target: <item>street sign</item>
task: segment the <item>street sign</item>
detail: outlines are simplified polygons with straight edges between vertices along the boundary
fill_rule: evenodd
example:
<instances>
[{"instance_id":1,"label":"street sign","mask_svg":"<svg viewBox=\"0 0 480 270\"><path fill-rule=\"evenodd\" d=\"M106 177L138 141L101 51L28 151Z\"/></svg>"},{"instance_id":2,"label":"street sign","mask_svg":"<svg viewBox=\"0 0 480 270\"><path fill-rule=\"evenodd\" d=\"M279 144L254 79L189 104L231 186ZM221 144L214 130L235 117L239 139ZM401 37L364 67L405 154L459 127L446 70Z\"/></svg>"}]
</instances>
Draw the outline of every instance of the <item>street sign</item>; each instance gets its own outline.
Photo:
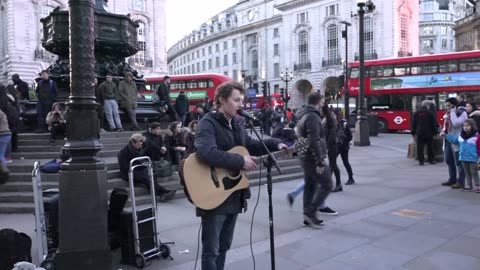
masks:
<instances>
[{"instance_id":1,"label":"street sign","mask_svg":"<svg viewBox=\"0 0 480 270\"><path fill-rule=\"evenodd\" d=\"M247 91L247 98L251 98L256 97L257 91L255 88L248 88Z\"/></svg>"}]
</instances>

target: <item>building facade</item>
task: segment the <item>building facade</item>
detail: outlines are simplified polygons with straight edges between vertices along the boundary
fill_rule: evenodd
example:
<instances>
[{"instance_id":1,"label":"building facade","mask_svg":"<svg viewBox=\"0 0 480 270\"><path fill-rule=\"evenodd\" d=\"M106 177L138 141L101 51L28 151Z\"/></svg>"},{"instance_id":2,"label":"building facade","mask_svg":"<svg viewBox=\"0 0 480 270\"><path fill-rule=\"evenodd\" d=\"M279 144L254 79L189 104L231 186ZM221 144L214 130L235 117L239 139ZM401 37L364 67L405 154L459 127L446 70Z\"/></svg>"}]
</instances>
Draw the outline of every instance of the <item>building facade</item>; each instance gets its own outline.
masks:
<instances>
[{"instance_id":1,"label":"building facade","mask_svg":"<svg viewBox=\"0 0 480 270\"><path fill-rule=\"evenodd\" d=\"M41 44L43 30L39 19L48 16L53 9L58 7L62 10L68 10L68 0L0 0L0 83L8 83L12 74L18 73L21 78L30 84L40 71L46 68L56 60L56 56L44 50ZM142 75L162 75L167 73L165 22L165 0L110 0L107 5L110 12L118 14L129 14L131 19L137 22L139 26L137 30L140 51L126 61Z\"/></svg>"},{"instance_id":2,"label":"building facade","mask_svg":"<svg viewBox=\"0 0 480 270\"><path fill-rule=\"evenodd\" d=\"M293 72L294 80L307 79L312 82L316 90L323 92L331 92L338 84L337 77L345 73L344 61L347 48L349 62L358 59L359 45L357 6L357 0L244 0L217 15L167 50L169 74L183 74L203 72L223 73L238 81L243 81L245 85L266 80L270 83L271 94L286 86L281 79L281 73ZM418 54L418 16L418 0L401 0L383 1L375 0L376 9L371 13L365 15L365 53L366 59L388 58ZM342 32L345 27L343 21L351 24L347 31L348 45L342 37ZM291 82L288 89L293 101L292 107L298 106L295 102L296 91L292 91ZM242 69L246 75L242 78Z\"/></svg>"},{"instance_id":3,"label":"building facade","mask_svg":"<svg viewBox=\"0 0 480 270\"><path fill-rule=\"evenodd\" d=\"M465 16L466 12L466 6L469 2L465 0L450 1L440 0L420 0L420 46L419 51L421 55L426 54L434 54L452 52L456 51L455 38L455 22Z\"/></svg>"},{"instance_id":4,"label":"building facade","mask_svg":"<svg viewBox=\"0 0 480 270\"><path fill-rule=\"evenodd\" d=\"M455 37L456 51L460 51L479 50L480 46L480 3L471 3L471 5L467 8L465 17L457 21L454 29L455 31Z\"/></svg>"}]
</instances>

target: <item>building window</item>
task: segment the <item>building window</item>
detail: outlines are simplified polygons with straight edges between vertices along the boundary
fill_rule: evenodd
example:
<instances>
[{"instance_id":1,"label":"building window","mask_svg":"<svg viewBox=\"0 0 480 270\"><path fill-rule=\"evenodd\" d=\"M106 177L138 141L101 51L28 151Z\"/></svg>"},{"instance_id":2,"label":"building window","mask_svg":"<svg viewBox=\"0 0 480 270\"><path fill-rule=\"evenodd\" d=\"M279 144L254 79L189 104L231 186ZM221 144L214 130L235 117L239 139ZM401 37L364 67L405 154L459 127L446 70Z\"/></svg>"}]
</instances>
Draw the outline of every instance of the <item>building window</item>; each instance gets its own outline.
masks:
<instances>
[{"instance_id":1,"label":"building window","mask_svg":"<svg viewBox=\"0 0 480 270\"><path fill-rule=\"evenodd\" d=\"M208 48L208 51L209 55L212 54L212 49L210 45Z\"/></svg>"},{"instance_id":2,"label":"building window","mask_svg":"<svg viewBox=\"0 0 480 270\"><path fill-rule=\"evenodd\" d=\"M228 55L224 55L223 64L223 66L228 66Z\"/></svg>"},{"instance_id":3,"label":"building window","mask_svg":"<svg viewBox=\"0 0 480 270\"><path fill-rule=\"evenodd\" d=\"M258 67L258 52L257 50L253 50L251 53L251 65L252 69L257 69Z\"/></svg>"},{"instance_id":4,"label":"building window","mask_svg":"<svg viewBox=\"0 0 480 270\"><path fill-rule=\"evenodd\" d=\"M202 55L204 58L205 54L205 48L202 48Z\"/></svg>"},{"instance_id":5,"label":"building window","mask_svg":"<svg viewBox=\"0 0 480 270\"><path fill-rule=\"evenodd\" d=\"M7 33L7 26L6 13L6 9L2 6L0 6L0 58L6 55L7 55L7 37L6 39Z\"/></svg>"},{"instance_id":6,"label":"building window","mask_svg":"<svg viewBox=\"0 0 480 270\"><path fill-rule=\"evenodd\" d=\"M236 39L232 39L232 48L236 48L237 46L237 40Z\"/></svg>"},{"instance_id":7,"label":"building window","mask_svg":"<svg viewBox=\"0 0 480 270\"><path fill-rule=\"evenodd\" d=\"M421 2L421 10L432 10L434 9L433 0L424 0L422 4Z\"/></svg>"},{"instance_id":8,"label":"building window","mask_svg":"<svg viewBox=\"0 0 480 270\"><path fill-rule=\"evenodd\" d=\"M433 13L425 13L421 15L421 20L424 21L432 21L433 19Z\"/></svg>"},{"instance_id":9,"label":"building window","mask_svg":"<svg viewBox=\"0 0 480 270\"><path fill-rule=\"evenodd\" d=\"M228 44L226 40L223 44L223 49L226 50L228 49Z\"/></svg>"},{"instance_id":10,"label":"building window","mask_svg":"<svg viewBox=\"0 0 480 270\"><path fill-rule=\"evenodd\" d=\"M425 49L433 49L433 40L431 39L425 39L427 40L422 40L422 48Z\"/></svg>"},{"instance_id":11,"label":"building window","mask_svg":"<svg viewBox=\"0 0 480 270\"><path fill-rule=\"evenodd\" d=\"M218 68L220 67L220 58L217 56L215 59L215 67Z\"/></svg>"},{"instance_id":12,"label":"building window","mask_svg":"<svg viewBox=\"0 0 480 270\"><path fill-rule=\"evenodd\" d=\"M279 78L280 76L280 70L279 63L274 63L274 73L273 71L274 78Z\"/></svg>"},{"instance_id":13,"label":"building window","mask_svg":"<svg viewBox=\"0 0 480 270\"><path fill-rule=\"evenodd\" d=\"M146 43L146 27L145 23L141 22L138 23L137 33L137 37L139 50L134 56L134 61L136 65L145 65L145 61Z\"/></svg>"},{"instance_id":14,"label":"building window","mask_svg":"<svg viewBox=\"0 0 480 270\"><path fill-rule=\"evenodd\" d=\"M452 40L450 40L450 50L453 50L454 48L454 41Z\"/></svg>"},{"instance_id":15,"label":"building window","mask_svg":"<svg viewBox=\"0 0 480 270\"><path fill-rule=\"evenodd\" d=\"M279 44L274 44L273 49L273 55L275 56L279 56Z\"/></svg>"},{"instance_id":16,"label":"building window","mask_svg":"<svg viewBox=\"0 0 480 270\"><path fill-rule=\"evenodd\" d=\"M187 71L188 73L186 74L191 74L190 67L190 66L187 67Z\"/></svg>"},{"instance_id":17,"label":"building window","mask_svg":"<svg viewBox=\"0 0 480 270\"><path fill-rule=\"evenodd\" d=\"M146 5L145 0L133 0L133 8L136 10L141 11L145 11Z\"/></svg>"},{"instance_id":18,"label":"building window","mask_svg":"<svg viewBox=\"0 0 480 270\"><path fill-rule=\"evenodd\" d=\"M202 61L202 71L206 71L206 62L204 61Z\"/></svg>"},{"instance_id":19,"label":"building window","mask_svg":"<svg viewBox=\"0 0 480 270\"><path fill-rule=\"evenodd\" d=\"M443 49L447 49L448 47L448 43L447 39L442 39L442 47Z\"/></svg>"},{"instance_id":20,"label":"building window","mask_svg":"<svg viewBox=\"0 0 480 270\"><path fill-rule=\"evenodd\" d=\"M247 36L247 42L250 44L257 44L257 34L251 34Z\"/></svg>"},{"instance_id":21,"label":"building window","mask_svg":"<svg viewBox=\"0 0 480 270\"><path fill-rule=\"evenodd\" d=\"M327 16L333 16L338 15L338 4L333 4L335 5L330 5L326 7L326 12Z\"/></svg>"},{"instance_id":22,"label":"building window","mask_svg":"<svg viewBox=\"0 0 480 270\"><path fill-rule=\"evenodd\" d=\"M188 54L187 57L187 62L190 62L190 54Z\"/></svg>"},{"instance_id":23,"label":"building window","mask_svg":"<svg viewBox=\"0 0 480 270\"><path fill-rule=\"evenodd\" d=\"M404 14L402 14L400 20L400 51L405 52L409 51L408 50L408 19L406 15ZM373 24L371 19L369 18L372 36L372 46L373 44Z\"/></svg>"},{"instance_id":24,"label":"building window","mask_svg":"<svg viewBox=\"0 0 480 270\"><path fill-rule=\"evenodd\" d=\"M279 29L278 28L274 28L273 31L273 37L279 37Z\"/></svg>"},{"instance_id":25,"label":"building window","mask_svg":"<svg viewBox=\"0 0 480 270\"><path fill-rule=\"evenodd\" d=\"M337 59L339 54L338 41L338 26L334 24L330 24L327 29L327 47L328 55L327 59L330 60L335 60Z\"/></svg>"},{"instance_id":26,"label":"building window","mask_svg":"<svg viewBox=\"0 0 480 270\"><path fill-rule=\"evenodd\" d=\"M197 72L200 72L200 64L199 61L196 65L197 67L196 68Z\"/></svg>"},{"instance_id":27,"label":"building window","mask_svg":"<svg viewBox=\"0 0 480 270\"><path fill-rule=\"evenodd\" d=\"M211 70L212 68L212 60L210 59L208 59L208 69Z\"/></svg>"},{"instance_id":28,"label":"building window","mask_svg":"<svg viewBox=\"0 0 480 270\"><path fill-rule=\"evenodd\" d=\"M191 67L192 73L192 74L195 73L195 66L193 63Z\"/></svg>"},{"instance_id":29,"label":"building window","mask_svg":"<svg viewBox=\"0 0 480 270\"><path fill-rule=\"evenodd\" d=\"M216 44L215 47L215 51L218 52L219 52L219 44Z\"/></svg>"},{"instance_id":30,"label":"building window","mask_svg":"<svg viewBox=\"0 0 480 270\"><path fill-rule=\"evenodd\" d=\"M236 81L238 81L238 74L237 70L233 70L232 72L233 76L233 80Z\"/></svg>"},{"instance_id":31,"label":"building window","mask_svg":"<svg viewBox=\"0 0 480 270\"><path fill-rule=\"evenodd\" d=\"M446 26L442 26L441 29L441 34L442 36L446 36L447 34L447 27Z\"/></svg>"},{"instance_id":32,"label":"building window","mask_svg":"<svg viewBox=\"0 0 480 270\"><path fill-rule=\"evenodd\" d=\"M306 23L308 22L308 12L304 12L297 14L297 24Z\"/></svg>"},{"instance_id":33,"label":"building window","mask_svg":"<svg viewBox=\"0 0 480 270\"><path fill-rule=\"evenodd\" d=\"M237 55L238 54L234 53L232 55L232 62L233 64L237 64Z\"/></svg>"},{"instance_id":34,"label":"building window","mask_svg":"<svg viewBox=\"0 0 480 270\"><path fill-rule=\"evenodd\" d=\"M227 76L228 76L228 71L224 71L224 75Z\"/></svg>"},{"instance_id":35,"label":"building window","mask_svg":"<svg viewBox=\"0 0 480 270\"><path fill-rule=\"evenodd\" d=\"M303 31L298 34L299 45L298 43L299 60L299 64L304 64L308 62L308 35L306 31Z\"/></svg>"},{"instance_id":36,"label":"building window","mask_svg":"<svg viewBox=\"0 0 480 270\"><path fill-rule=\"evenodd\" d=\"M425 26L424 28L423 26L422 33L424 35L433 35L433 27L431 26Z\"/></svg>"}]
</instances>

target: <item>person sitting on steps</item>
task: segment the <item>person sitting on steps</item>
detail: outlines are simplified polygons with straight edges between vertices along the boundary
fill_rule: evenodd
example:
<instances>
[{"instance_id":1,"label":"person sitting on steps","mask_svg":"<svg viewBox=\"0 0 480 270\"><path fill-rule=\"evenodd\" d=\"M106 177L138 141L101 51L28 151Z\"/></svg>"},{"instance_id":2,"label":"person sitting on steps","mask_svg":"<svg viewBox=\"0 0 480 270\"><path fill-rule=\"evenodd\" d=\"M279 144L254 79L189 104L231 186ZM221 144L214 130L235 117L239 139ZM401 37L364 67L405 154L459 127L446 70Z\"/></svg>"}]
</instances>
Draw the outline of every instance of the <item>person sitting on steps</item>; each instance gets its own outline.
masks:
<instances>
[{"instance_id":1,"label":"person sitting on steps","mask_svg":"<svg viewBox=\"0 0 480 270\"><path fill-rule=\"evenodd\" d=\"M50 132L50 142L54 144L56 137L61 136L61 138L64 138L66 134L66 122L64 114L61 109L61 104L57 102L52 105L52 107L51 111L47 114L46 120L47 126L48 124L48 129Z\"/></svg>"}]
</instances>

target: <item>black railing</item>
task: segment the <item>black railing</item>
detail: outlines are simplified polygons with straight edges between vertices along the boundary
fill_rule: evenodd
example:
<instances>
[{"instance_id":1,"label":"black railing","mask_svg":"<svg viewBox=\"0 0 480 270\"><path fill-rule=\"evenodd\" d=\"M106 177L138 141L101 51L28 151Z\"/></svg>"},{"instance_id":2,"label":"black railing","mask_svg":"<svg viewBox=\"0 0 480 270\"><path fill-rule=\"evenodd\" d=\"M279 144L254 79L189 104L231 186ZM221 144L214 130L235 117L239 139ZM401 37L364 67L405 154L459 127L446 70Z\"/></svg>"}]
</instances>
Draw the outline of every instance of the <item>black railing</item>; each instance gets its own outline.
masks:
<instances>
[{"instance_id":1,"label":"black railing","mask_svg":"<svg viewBox=\"0 0 480 270\"><path fill-rule=\"evenodd\" d=\"M334 58L326 59L322 58L322 67L326 67L331 66L341 65L342 61L343 60L339 57Z\"/></svg>"},{"instance_id":2,"label":"black railing","mask_svg":"<svg viewBox=\"0 0 480 270\"><path fill-rule=\"evenodd\" d=\"M365 59L363 60L373 60L378 59L378 54L374 51L373 53L367 54L364 55ZM354 57L355 61L359 61L359 54L357 53L356 52Z\"/></svg>"},{"instance_id":3,"label":"black railing","mask_svg":"<svg viewBox=\"0 0 480 270\"><path fill-rule=\"evenodd\" d=\"M301 63L297 64L294 64L294 71L306 70L310 70L311 68L311 62L309 61Z\"/></svg>"},{"instance_id":4,"label":"black railing","mask_svg":"<svg viewBox=\"0 0 480 270\"><path fill-rule=\"evenodd\" d=\"M402 51L398 51L398 57L408 57L413 55L412 52Z\"/></svg>"}]
</instances>

